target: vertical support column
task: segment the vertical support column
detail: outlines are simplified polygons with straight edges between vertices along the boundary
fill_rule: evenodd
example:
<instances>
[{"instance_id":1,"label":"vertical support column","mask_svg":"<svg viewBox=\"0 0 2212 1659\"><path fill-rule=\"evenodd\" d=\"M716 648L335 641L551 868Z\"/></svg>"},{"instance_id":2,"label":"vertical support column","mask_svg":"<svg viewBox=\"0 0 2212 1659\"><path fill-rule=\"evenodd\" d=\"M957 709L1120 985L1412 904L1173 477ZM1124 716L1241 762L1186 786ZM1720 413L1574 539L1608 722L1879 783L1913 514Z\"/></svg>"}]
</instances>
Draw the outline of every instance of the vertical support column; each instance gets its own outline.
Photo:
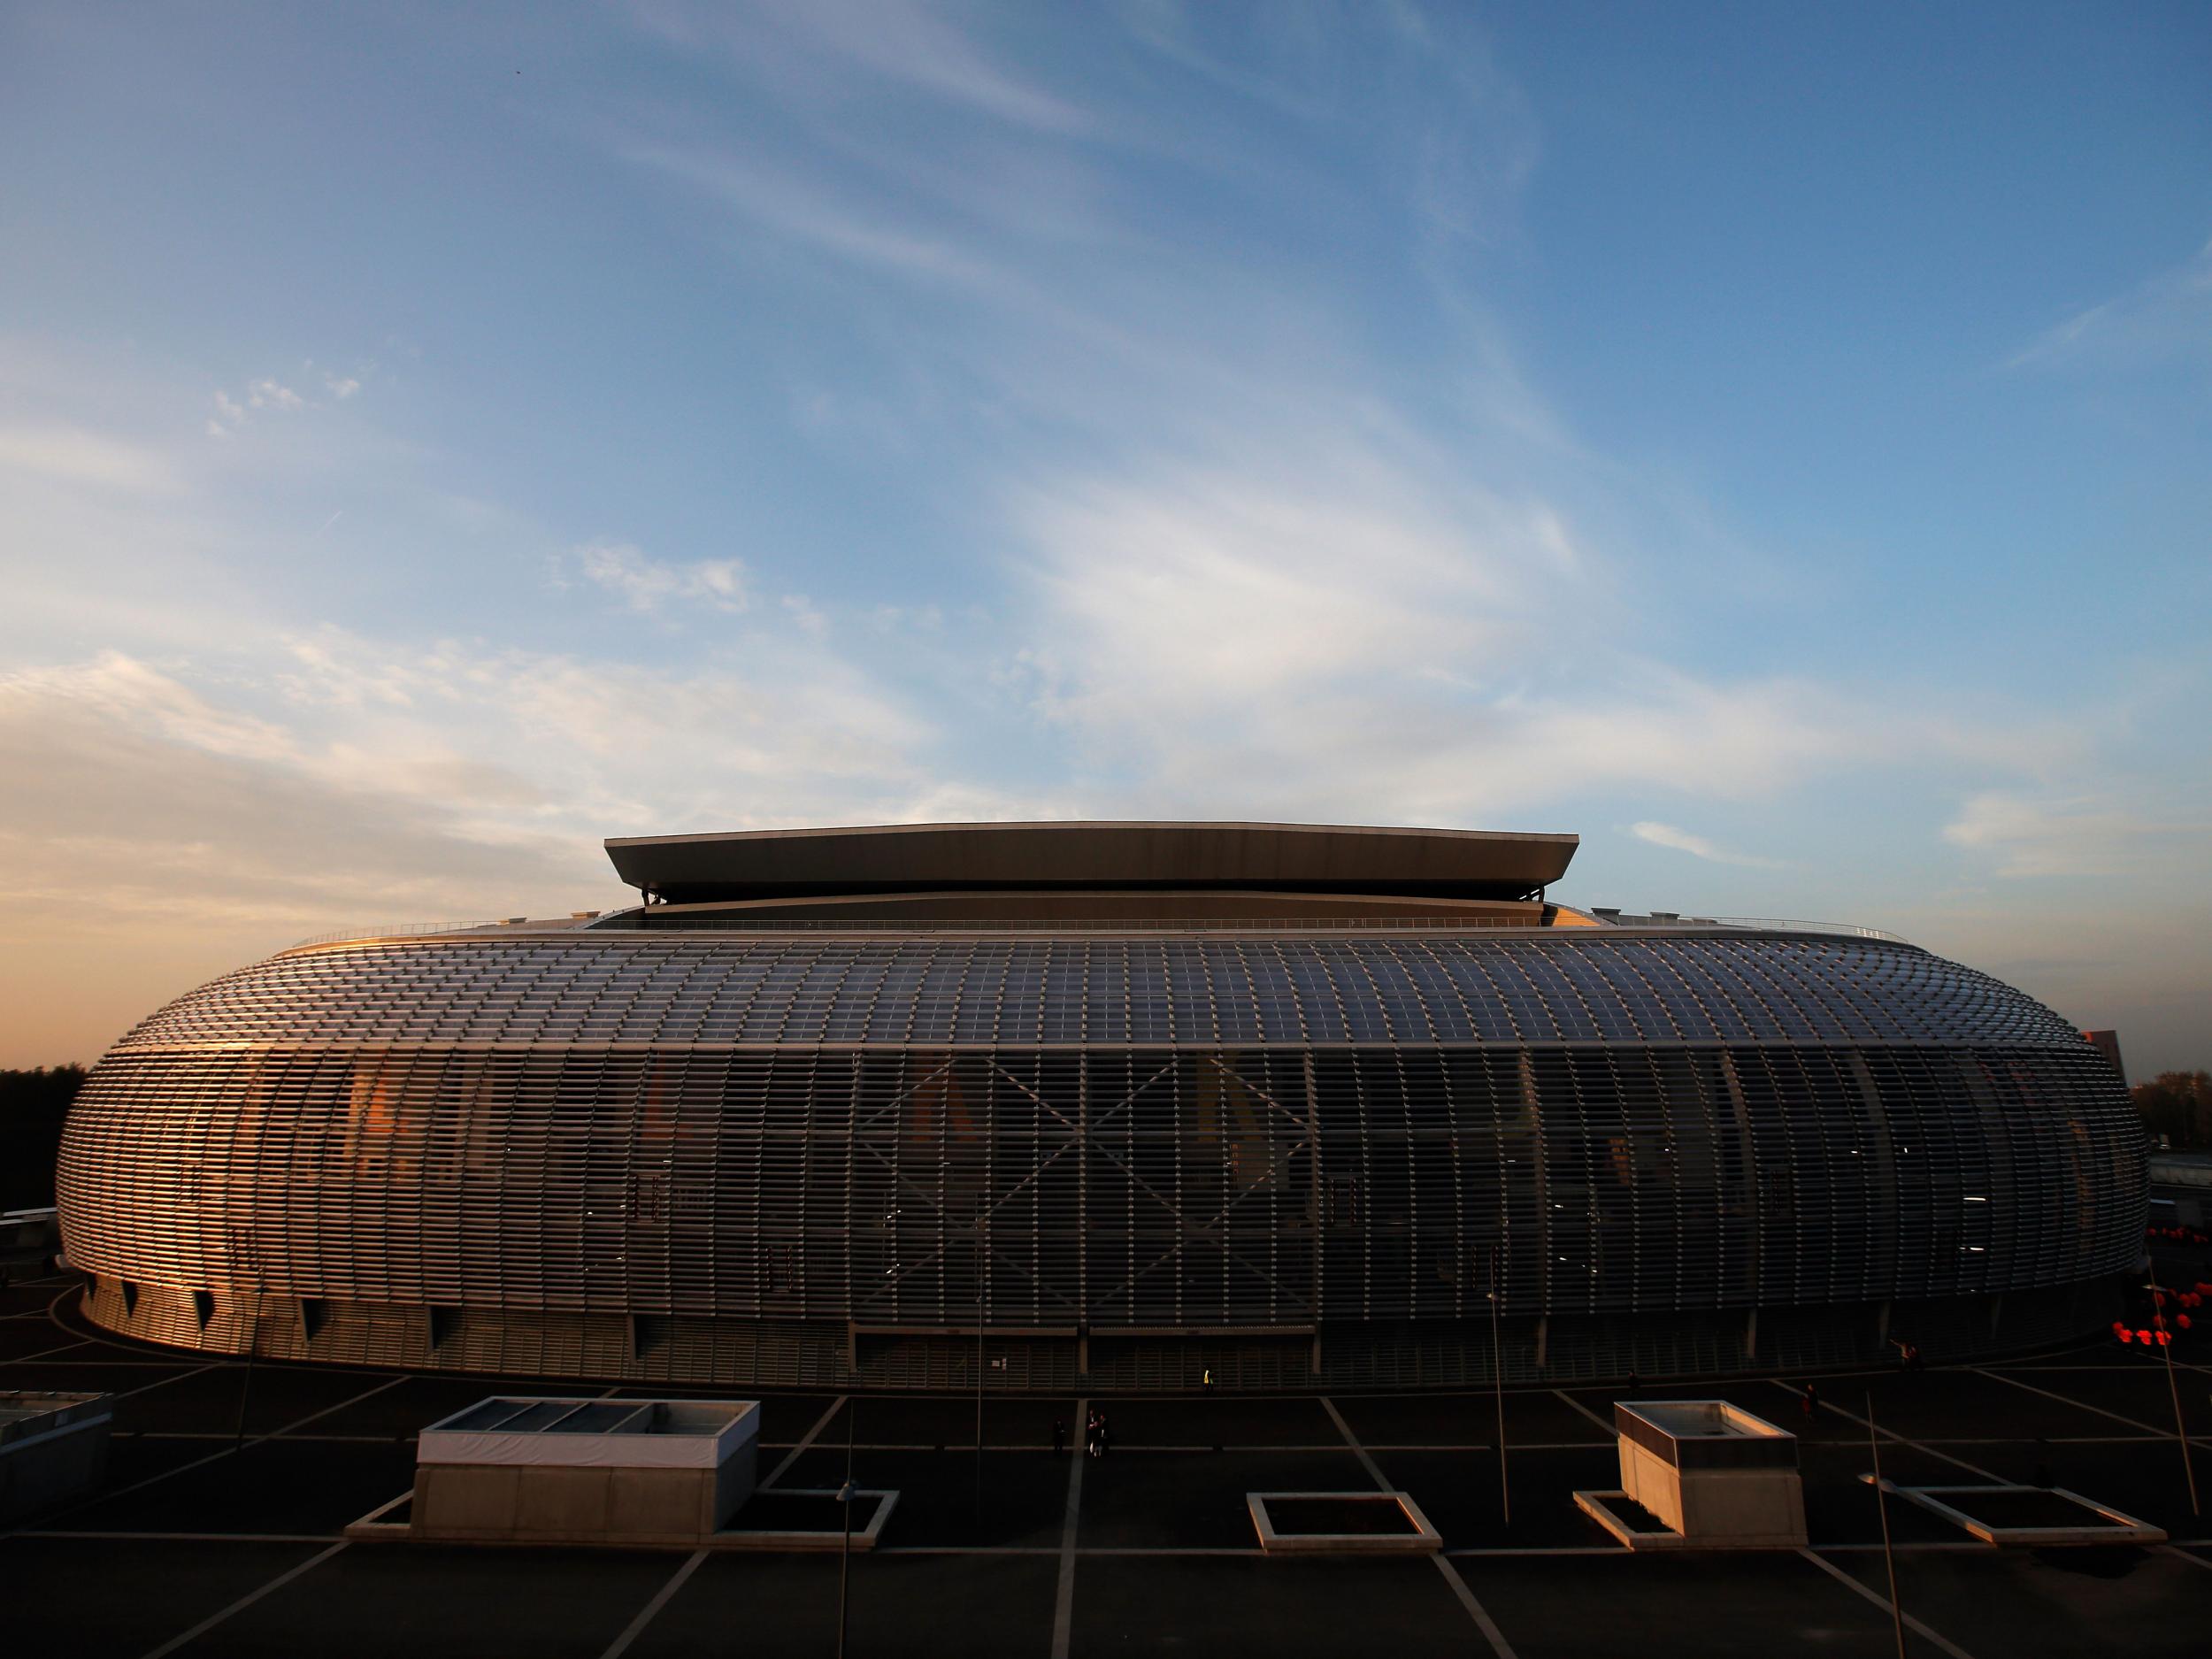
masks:
<instances>
[{"instance_id":1,"label":"vertical support column","mask_svg":"<svg viewBox=\"0 0 2212 1659\"><path fill-rule=\"evenodd\" d=\"M1078 1143L1075 1151L1077 1164L1076 1315L1077 1334L1076 1369L1078 1389L1087 1387L1089 1373L1088 1266L1089 1211L1089 1099L1090 1095L1089 1050L1079 1052L1077 1062L1077 1111Z\"/></svg>"},{"instance_id":2,"label":"vertical support column","mask_svg":"<svg viewBox=\"0 0 2212 1659\"><path fill-rule=\"evenodd\" d=\"M1310 1211L1311 1219L1312 1255L1311 1294L1314 1331L1310 1358L1310 1371L1317 1376L1323 1369L1322 1324L1325 1302L1325 1221L1323 1202L1322 1144L1319 1131L1319 1093L1310 1048L1302 1054L1302 1075L1305 1086Z\"/></svg>"},{"instance_id":3,"label":"vertical support column","mask_svg":"<svg viewBox=\"0 0 2212 1659\"><path fill-rule=\"evenodd\" d=\"M844 1280L842 1303L848 1326L847 1368L849 1385L857 1385L858 1344L856 1326L859 1296L855 1271L857 1172L856 1156L857 1125L862 1105L864 1060L856 1052L848 1056L849 1069L844 1141L845 1147L843 1237Z\"/></svg>"},{"instance_id":4,"label":"vertical support column","mask_svg":"<svg viewBox=\"0 0 2212 1659\"><path fill-rule=\"evenodd\" d=\"M1742 1198L1748 1207L1749 1257L1744 1277L1745 1288L1755 1307L1759 1296L1763 1256L1763 1207L1762 1202L1762 1171L1747 1102L1732 1054L1724 1048L1718 1051L1718 1064L1735 1131Z\"/></svg>"}]
</instances>

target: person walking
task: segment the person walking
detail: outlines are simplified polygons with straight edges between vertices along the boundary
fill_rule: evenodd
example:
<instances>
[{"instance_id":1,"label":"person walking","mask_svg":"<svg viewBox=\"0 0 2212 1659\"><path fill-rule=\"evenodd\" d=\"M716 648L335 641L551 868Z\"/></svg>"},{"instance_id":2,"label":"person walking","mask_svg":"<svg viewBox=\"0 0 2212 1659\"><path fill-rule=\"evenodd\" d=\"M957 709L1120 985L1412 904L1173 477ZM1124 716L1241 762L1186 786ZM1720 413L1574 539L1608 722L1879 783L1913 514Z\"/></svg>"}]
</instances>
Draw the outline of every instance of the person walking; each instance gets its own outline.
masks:
<instances>
[{"instance_id":1,"label":"person walking","mask_svg":"<svg viewBox=\"0 0 2212 1659\"><path fill-rule=\"evenodd\" d=\"M1066 1450L1067 1431L1066 1419L1056 1417L1052 1425L1052 1436L1053 1452L1056 1456L1064 1455Z\"/></svg>"},{"instance_id":2,"label":"person walking","mask_svg":"<svg viewBox=\"0 0 2212 1659\"><path fill-rule=\"evenodd\" d=\"M1803 1386L1801 1402L1801 1409L1803 1419L1809 1423L1814 1418L1818 1402L1816 1392L1813 1383L1808 1381Z\"/></svg>"},{"instance_id":3,"label":"person walking","mask_svg":"<svg viewBox=\"0 0 2212 1659\"><path fill-rule=\"evenodd\" d=\"M1107 1455L1110 1448L1110 1427L1106 1415L1102 1412L1099 1416L1098 1431L1099 1455L1102 1459Z\"/></svg>"}]
</instances>

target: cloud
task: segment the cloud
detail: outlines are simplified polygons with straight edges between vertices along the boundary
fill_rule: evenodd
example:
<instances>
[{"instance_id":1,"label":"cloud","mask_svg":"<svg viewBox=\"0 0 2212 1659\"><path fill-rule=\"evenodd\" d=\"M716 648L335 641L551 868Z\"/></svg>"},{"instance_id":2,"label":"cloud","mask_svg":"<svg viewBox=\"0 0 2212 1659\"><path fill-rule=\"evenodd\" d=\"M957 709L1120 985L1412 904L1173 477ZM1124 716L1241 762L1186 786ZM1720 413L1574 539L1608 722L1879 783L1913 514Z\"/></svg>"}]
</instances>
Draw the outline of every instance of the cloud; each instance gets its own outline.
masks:
<instances>
[{"instance_id":1,"label":"cloud","mask_svg":"<svg viewBox=\"0 0 2212 1659\"><path fill-rule=\"evenodd\" d=\"M502 789L527 810L482 802L472 818L486 834L562 824L580 837L677 827L750 827L810 822L856 811L897 819L910 814L909 799L935 786L937 732L930 721L808 632L772 624L730 642L727 657L682 669L447 641L428 648L378 641L329 627L290 642L288 665L272 681L294 726L330 736L303 749L300 767L335 782L362 783L417 764L496 766L511 776Z\"/></svg>"},{"instance_id":2,"label":"cloud","mask_svg":"<svg viewBox=\"0 0 2212 1659\"><path fill-rule=\"evenodd\" d=\"M271 378L264 378L250 383L247 392L249 406L255 409L266 409L287 412L296 411L305 406L305 400L296 392Z\"/></svg>"},{"instance_id":3,"label":"cloud","mask_svg":"<svg viewBox=\"0 0 2212 1659\"><path fill-rule=\"evenodd\" d=\"M622 600L632 611L651 614L673 601L701 604L720 612L735 613L745 610L748 603L743 563L735 559L674 563L654 560L629 543L597 542L574 549L572 555L580 576Z\"/></svg>"},{"instance_id":4,"label":"cloud","mask_svg":"<svg viewBox=\"0 0 2212 1659\"><path fill-rule=\"evenodd\" d=\"M1769 797L1814 774L2007 751L2017 734L1913 711L1809 680L1701 678L1626 649L1610 561L1579 541L1561 506L1443 483L1339 441L1329 457L1289 449L1289 474L1179 467L1111 483L1078 480L1017 492L1010 510L1032 556L1019 566L1033 601L1006 683L1072 743L1077 763L1159 810L1467 824L1620 787L1735 799Z\"/></svg>"},{"instance_id":5,"label":"cloud","mask_svg":"<svg viewBox=\"0 0 2212 1659\"><path fill-rule=\"evenodd\" d=\"M219 388L211 396L212 414L207 418L204 428L210 438L227 439L255 419L256 413L288 416L317 406L294 388L273 377L265 376L250 380L234 396L228 389ZM303 364L303 371L318 375L326 391L336 401L347 401L362 390L361 380L319 371L311 361Z\"/></svg>"},{"instance_id":6,"label":"cloud","mask_svg":"<svg viewBox=\"0 0 2212 1659\"><path fill-rule=\"evenodd\" d=\"M307 933L348 924L563 910L609 900L612 881L597 841L610 833L1041 815L1052 805L944 779L934 729L810 637L763 637L730 664L682 671L456 644L415 649L327 628L290 642L285 663L212 675L107 652L79 663L0 675L0 767L37 785L0 796L0 903L11 944L0 956L0 1028L12 1024L9 988L39 954L26 941L110 940L127 953L182 954L198 979ZM139 980L118 960L86 978L70 1020L96 1019L109 1035L150 1004L115 1000ZM0 1032L9 1048L38 1033Z\"/></svg>"},{"instance_id":7,"label":"cloud","mask_svg":"<svg viewBox=\"0 0 2212 1659\"><path fill-rule=\"evenodd\" d=\"M1780 861L1734 852L1723 848L1708 838L1656 821L1641 821L1631 826L1631 834L1648 843L1684 852L1705 861L1732 866L1760 868L1781 868Z\"/></svg>"},{"instance_id":8,"label":"cloud","mask_svg":"<svg viewBox=\"0 0 2212 1659\"><path fill-rule=\"evenodd\" d=\"M179 492L184 486L183 475L169 458L158 451L119 438L66 425L43 424L0 427L0 467L65 483L96 486L139 495L165 495Z\"/></svg>"},{"instance_id":9,"label":"cloud","mask_svg":"<svg viewBox=\"0 0 2212 1659\"><path fill-rule=\"evenodd\" d=\"M0 673L0 693L16 710L41 706L75 710L120 726L142 730L180 747L239 759L277 760L292 755L292 744L280 727L252 716L217 709L179 681L122 653L108 649L86 663Z\"/></svg>"},{"instance_id":10,"label":"cloud","mask_svg":"<svg viewBox=\"0 0 2212 1659\"><path fill-rule=\"evenodd\" d=\"M1970 796L1942 833L1946 841L1970 851L1993 855L1999 860L1995 873L2003 877L2118 876L2139 869L2161 850L2161 844L2182 838L2201 841L2208 827L2202 822L2151 820L2111 805L2108 796L2050 797L1993 791Z\"/></svg>"},{"instance_id":11,"label":"cloud","mask_svg":"<svg viewBox=\"0 0 2212 1659\"><path fill-rule=\"evenodd\" d=\"M1087 697L1185 704L1194 698L1263 696L1289 686L1333 682L1395 663L1453 661L1491 653L1529 608L1516 547L1480 544L1426 503L1359 498L1348 489L1301 488L1265 479L1188 471L1125 485L1079 482L1033 494L1016 507L1021 530L1041 556L1033 573L1044 588L1062 653L1079 653L1094 671Z\"/></svg>"},{"instance_id":12,"label":"cloud","mask_svg":"<svg viewBox=\"0 0 2212 1659\"><path fill-rule=\"evenodd\" d=\"M71 669L0 677L0 768L20 786L0 794L0 903L7 946L0 954L0 1053L7 1064L94 1059L129 1025L180 991L312 933L338 927L606 906L618 892L588 841L528 826L495 840L470 833L465 807L482 780L456 777L449 793L396 790L373 770L344 783L318 771L306 742L240 710L222 708L150 666L111 656Z\"/></svg>"},{"instance_id":13,"label":"cloud","mask_svg":"<svg viewBox=\"0 0 2212 1659\"><path fill-rule=\"evenodd\" d=\"M2007 368L2045 368L2091 365L2124 366L2186 357L2212 360L2212 242L2208 242L2192 258L2174 269L2159 273L2127 293L2082 311L2045 334L2006 362Z\"/></svg>"},{"instance_id":14,"label":"cloud","mask_svg":"<svg viewBox=\"0 0 2212 1659\"><path fill-rule=\"evenodd\" d=\"M950 17L916 0L769 0L748 8L742 25L733 21L722 8L664 2L640 13L645 24L682 45L712 42L763 88L785 100L803 95L835 104L865 99L856 83L874 82L912 90L967 111L1032 129L1074 133L1091 124L1081 110L1001 68Z\"/></svg>"},{"instance_id":15,"label":"cloud","mask_svg":"<svg viewBox=\"0 0 2212 1659\"><path fill-rule=\"evenodd\" d=\"M626 158L687 182L755 222L825 251L909 275L979 284L996 280L989 263L961 250L944 237L912 227L910 211L879 202L859 203L848 188L723 152L640 144L624 149Z\"/></svg>"}]
</instances>

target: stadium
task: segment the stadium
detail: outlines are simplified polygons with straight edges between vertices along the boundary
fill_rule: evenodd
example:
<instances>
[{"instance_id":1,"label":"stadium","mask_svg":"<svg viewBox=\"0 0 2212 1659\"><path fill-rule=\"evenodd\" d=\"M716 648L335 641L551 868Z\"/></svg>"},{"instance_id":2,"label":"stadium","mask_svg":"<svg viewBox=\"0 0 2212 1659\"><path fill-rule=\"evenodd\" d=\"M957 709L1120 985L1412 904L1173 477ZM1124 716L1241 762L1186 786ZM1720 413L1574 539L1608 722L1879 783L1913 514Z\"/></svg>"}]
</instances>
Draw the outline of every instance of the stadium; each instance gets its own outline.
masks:
<instances>
[{"instance_id":1,"label":"stadium","mask_svg":"<svg viewBox=\"0 0 2212 1659\"><path fill-rule=\"evenodd\" d=\"M1932 1360L2027 1351L2099 1328L2139 1258L2147 1203L2140 1130L2111 1064L2054 1012L1996 979L1870 929L1579 910L1548 899L1578 847L1574 836L1231 823L1053 823L895 826L611 840L609 855L643 902L621 911L311 941L188 993L133 1029L101 1062L68 1118L58 1180L64 1242L100 1325L182 1349L349 1363L734 1387L1356 1390L1741 1372L1878 1361L1909 1341Z\"/></svg>"}]
</instances>

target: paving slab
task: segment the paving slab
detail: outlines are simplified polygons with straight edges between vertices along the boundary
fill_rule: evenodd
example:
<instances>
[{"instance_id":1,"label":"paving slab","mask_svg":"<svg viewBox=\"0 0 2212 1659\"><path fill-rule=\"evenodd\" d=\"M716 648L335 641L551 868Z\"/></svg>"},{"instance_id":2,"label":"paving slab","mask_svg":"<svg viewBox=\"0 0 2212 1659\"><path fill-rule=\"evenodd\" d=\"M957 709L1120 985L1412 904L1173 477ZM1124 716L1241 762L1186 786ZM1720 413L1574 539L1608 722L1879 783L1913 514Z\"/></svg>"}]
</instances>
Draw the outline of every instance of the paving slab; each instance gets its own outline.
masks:
<instances>
[{"instance_id":1,"label":"paving slab","mask_svg":"<svg viewBox=\"0 0 2212 1659\"><path fill-rule=\"evenodd\" d=\"M273 1432L312 1417L303 1432L328 1434L345 1432L329 1427L331 1418L348 1403L403 1386L403 1374L389 1371L345 1371L256 1366L250 1379L240 1372L240 1394L245 1401L244 1422L248 1434Z\"/></svg>"},{"instance_id":2,"label":"paving slab","mask_svg":"<svg viewBox=\"0 0 2212 1659\"><path fill-rule=\"evenodd\" d=\"M875 1554L854 1560L848 1596L850 1653L874 1655L935 1655L1031 1659L1049 1651L1058 1565L1055 1557L1007 1555L920 1555ZM836 1555L776 1557L717 1554L703 1563L633 1644L625 1659L691 1659L736 1653L760 1659L818 1658L834 1651L839 1566Z\"/></svg>"},{"instance_id":3,"label":"paving slab","mask_svg":"<svg viewBox=\"0 0 2212 1659\"><path fill-rule=\"evenodd\" d=\"M1607 1546L1613 1540L1576 1507L1571 1495L1576 1489L1615 1487L1618 1483L1617 1453L1608 1444L1582 1448L1522 1449L1508 1457L1513 1521L1509 1528L1502 1520L1494 1453L1377 1452L1371 1455L1393 1487L1409 1492L1450 1547L1514 1548Z\"/></svg>"},{"instance_id":4,"label":"paving slab","mask_svg":"<svg viewBox=\"0 0 2212 1659\"><path fill-rule=\"evenodd\" d=\"M2092 1407L2134 1419L2153 1432L2172 1433L2175 1428L2174 1397L2162 1366L2147 1359L2133 1364L2063 1373L2014 1371L2019 1381L2051 1394L2067 1396L2082 1407ZM2193 1438L2212 1438L2212 1376L2184 1369L2176 1374L2183 1414ZM2067 1409L2034 1394L2001 1384L2017 1394L2029 1411L2048 1405L2053 1412ZM2099 1426L2084 1432L2124 1433L2129 1431L2108 1417L2086 1413Z\"/></svg>"},{"instance_id":5,"label":"paving slab","mask_svg":"<svg viewBox=\"0 0 2212 1659\"><path fill-rule=\"evenodd\" d=\"M597 1394L599 1389L571 1387L557 1390L539 1379L420 1376L406 1378L394 1386L352 1402L313 1424L309 1432L329 1434L353 1434L404 1438L488 1396L506 1393L539 1394L558 1392ZM356 1392L373 1386L376 1379L369 1379Z\"/></svg>"},{"instance_id":6,"label":"paving slab","mask_svg":"<svg viewBox=\"0 0 2212 1659\"><path fill-rule=\"evenodd\" d=\"M2212 1573L2156 1550L2076 1548L1909 1554L1898 1557L1899 1594L1904 1609L1981 1659L2059 1659L2101 1652L2188 1659L2201 1659L2212 1643ZM1879 1555L1836 1555L1833 1563L1878 1591L1886 1580Z\"/></svg>"},{"instance_id":7,"label":"paving slab","mask_svg":"<svg viewBox=\"0 0 2212 1659\"><path fill-rule=\"evenodd\" d=\"M1302 1557L1295 1561L1255 1557L1093 1557L1081 1559L1075 1583L1072 1659L1104 1659L1140 1654L1205 1655L1213 1659L1286 1659L1286 1655L1386 1654L1394 1659L1462 1659L1487 1651L1473 1623L1430 1558L1388 1560Z\"/></svg>"},{"instance_id":8,"label":"paving slab","mask_svg":"<svg viewBox=\"0 0 2212 1659\"><path fill-rule=\"evenodd\" d=\"M1349 1450L1315 1450L1282 1453L1195 1450L1186 1453L1118 1454L1088 1461L1085 1468L1079 1543L1084 1547L1257 1548L1258 1542L1246 1499L1250 1492L1372 1491L1375 1484Z\"/></svg>"},{"instance_id":9,"label":"paving slab","mask_svg":"<svg viewBox=\"0 0 2212 1659\"><path fill-rule=\"evenodd\" d=\"M1450 1446L1486 1445L1496 1438L1495 1405L1490 1393L1394 1395L1336 1394L1331 1399L1357 1435L1366 1442ZM1509 1402L1521 1396L1509 1393Z\"/></svg>"},{"instance_id":10,"label":"paving slab","mask_svg":"<svg viewBox=\"0 0 2212 1659\"><path fill-rule=\"evenodd\" d=\"M1339 1446L1342 1435L1317 1399L1196 1398L1103 1400L1094 1402L1108 1411L1112 1441L1117 1446L1235 1447L1240 1446Z\"/></svg>"},{"instance_id":11,"label":"paving slab","mask_svg":"<svg viewBox=\"0 0 2212 1659\"><path fill-rule=\"evenodd\" d=\"M682 1557L648 1553L551 1550L445 1549L430 1546L355 1546L251 1605L180 1651L183 1654L238 1659L487 1659L490 1655L531 1655L533 1659L595 1659L666 1580Z\"/></svg>"},{"instance_id":12,"label":"paving slab","mask_svg":"<svg viewBox=\"0 0 2212 1659\"><path fill-rule=\"evenodd\" d=\"M184 1466L217 1448L219 1443L182 1439L152 1439L111 1435L102 1491L113 1491Z\"/></svg>"},{"instance_id":13,"label":"paving slab","mask_svg":"<svg viewBox=\"0 0 2212 1659\"><path fill-rule=\"evenodd\" d=\"M972 1452L911 1452L876 1450L855 1455L855 1478L862 1487L897 1490L902 1494L881 1538L885 1545L1058 1547L1064 1525L1070 1455L1055 1458L1048 1451L986 1451L983 1461L982 1503L979 1518L974 1456ZM845 1467L843 1448L820 1443L799 1458L779 1483L785 1487L827 1489L841 1484ZM1101 1466L1094 1460L1086 1475Z\"/></svg>"},{"instance_id":14,"label":"paving slab","mask_svg":"<svg viewBox=\"0 0 2212 1659\"><path fill-rule=\"evenodd\" d=\"M971 1448L975 1444L977 1415L975 1395L957 1396L864 1395L858 1398L856 1438L872 1443L920 1448ZM1074 1398L985 1397L983 1433L986 1446L1049 1448L1053 1417L1072 1418ZM772 1426L772 1438L796 1440L810 1428L834 1396L822 1398L803 1419L792 1414ZM844 1442L848 1404L823 1428L816 1444ZM1079 1425L1071 1425L1071 1435L1079 1439Z\"/></svg>"},{"instance_id":15,"label":"paving slab","mask_svg":"<svg viewBox=\"0 0 2212 1659\"><path fill-rule=\"evenodd\" d=\"M89 1339L46 1318L31 1317L16 1319L0 1319L0 1363L74 1344L88 1344L84 1348L72 1348L73 1353L83 1354L90 1352Z\"/></svg>"},{"instance_id":16,"label":"paving slab","mask_svg":"<svg viewBox=\"0 0 2212 1659\"><path fill-rule=\"evenodd\" d=\"M1497 1439L1496 1402L1493 1394L1475 1394L1441 1396L1332 1396L1333 1402L1363 1444L1488 1445ZM1511 1444L1586 1444L1609 1439L1609 1434L1553 1390L1508 1391L1505 1396L1506 1432ZM1589 1403L1600 1418L1609 1418L1609 1404Z\"/></svg>"},{"instance_id":17,"label":"paving slab","mask_svg":"<svg viewBox=\"0 0 2212 1659\"><path fill-rule=\"evenodd\" d=\"M2004 1483L2058 1486L2116 1507L2183 1537L2196 1535L2202 1524L2191 1516L2177 1443L2149 1438L2068 1441L2019 1438L1976 1444L1917 1448L1884 1440L1882 1453L1883 1474L1905 1486L1976 1483L1987 1476ZM2039 1426L1994 1419L1991 1432ZM1859 1444L1857 1469L1866 1469L1863 1441ZM2200 1471L2212 1460L2200 1455Z\"/></svg>"},{"instance_id":18,"label":"paving slab","mask_svg":"<svg viewBox=\"0 0 2212 1659\"><path fill-rule=\"evenodd\" d=\"M202 1361L180 1371L165 1373L158 1386L147 1386L153 1378L134 1379L129 1386L134 1392L118 1399L114 1426L118 1431L207 1432L229 1428L234 1422L243 1386L242 1369Z\"/></svg>"},{"instance_id":19,"label":"paving slab","mask_svg":"<svg viewBox=\"0 0 2212 1659\"><path fill-rule=\"evenodd\" d=\"M1861 1479L1871 1466L1863 1442L1858 1445L1809 1445L1801 1447L1800 1467L1809 1537L1815 1545L1873 1545L1882 1540L1882 1519L1874 1488ZM1955 1485L1973 1482L1978 1478L1931 1456L1892 1444L1885 1448L1882 1462L1884 1478L1900 1485ZM1893 1498L1887 1508L1891 1538L1899 1545L1967 1542L1967 1535L1955 1525L1911 1503Z\"/></svg>"},{"instance_id":20,"label":"paving slab","mask_svg":"<svg viewBox=\"0 0 2212 1659\"><path fill-rule=\"evenodd\" d=\"M1520 1659L1712 1659L1713 1655L1816 1653L1853 1659L1895 1659L1894 1637L1889 1615L1793 1552L1676 1553L1657 1556L1624 1551L1601 1557L1462 1559L1456 1563Z\"/></svg>"},{"instance_id":21,"label":"paving slab","mask_svg":"<svg viewBox=\"0 0 2212 1659\"><path fill-rule=\"evenodd\" d=\"M318 1553L323 1545L45 1539L19 1536L0 1540L0 1584L4 1584L4 1614L0 1614L0 1650L30 1659L135 1659Z\"/></svg>"},{"instance_id":22,"label":"paving slab","mask_svg":"<svg viewBox=\"0 0 2212 1659\"><path fill-rule=\"evenodd\" d=\"M1873 1391L1877 1420L1884 1429L1914 1440L1979 1439L1996 1434L2063 1436L2099 1435L2121 1431L2109 1420L2071 1403L2021 1390L1993 1377L1971 1370L1914 1372L1886 1379ZM1847 1411L1865 1416L1865 1388L1841 1383L1823 1395Z\"/></svg>"},{"instance_id":23,"label":"paving slab","mask_svg":"<svg viewBox=\"0 0 2212 1659\"><path fill-rule=\"evenodd\" d=\"M0 1362L0 1379L8 1389L51 1390L122 1394L144 1390L156 1384L166 1384L200 1368L204 1361L183 1363L120 1363L111 1360L87 1360L72 1356L58 1356L53 1360Z\"/></svg>"},{"instance_id":24,"label":"paving slab","mask_svg":"<svg viewBox=\"0 0 2212 1659\"><path fill-rule=\"evenodd\" d=\"M187 1532L252 1532L337 1534L345 1525L412 1486L414 1448L403 1444L273 1440L257 1442L173 1474L137 1491L122 1490L68 1514L65 1525L75 1529ZM224 1442L165 1442L201 1459L225 1451Z\"/></svg>"},{"instance_id":25,"label":"paving slab","mask_svg":"<svg viewBox=\"0 0 2212 1659\"><path fill-rule=\"evenodd\" d=\"M62 1291L74 1288L79 1282L74 1275L42 1274L35 1279L15 1279L0 1286L0 1314L43 1311Z\"/></svg>"}]
</instances>

